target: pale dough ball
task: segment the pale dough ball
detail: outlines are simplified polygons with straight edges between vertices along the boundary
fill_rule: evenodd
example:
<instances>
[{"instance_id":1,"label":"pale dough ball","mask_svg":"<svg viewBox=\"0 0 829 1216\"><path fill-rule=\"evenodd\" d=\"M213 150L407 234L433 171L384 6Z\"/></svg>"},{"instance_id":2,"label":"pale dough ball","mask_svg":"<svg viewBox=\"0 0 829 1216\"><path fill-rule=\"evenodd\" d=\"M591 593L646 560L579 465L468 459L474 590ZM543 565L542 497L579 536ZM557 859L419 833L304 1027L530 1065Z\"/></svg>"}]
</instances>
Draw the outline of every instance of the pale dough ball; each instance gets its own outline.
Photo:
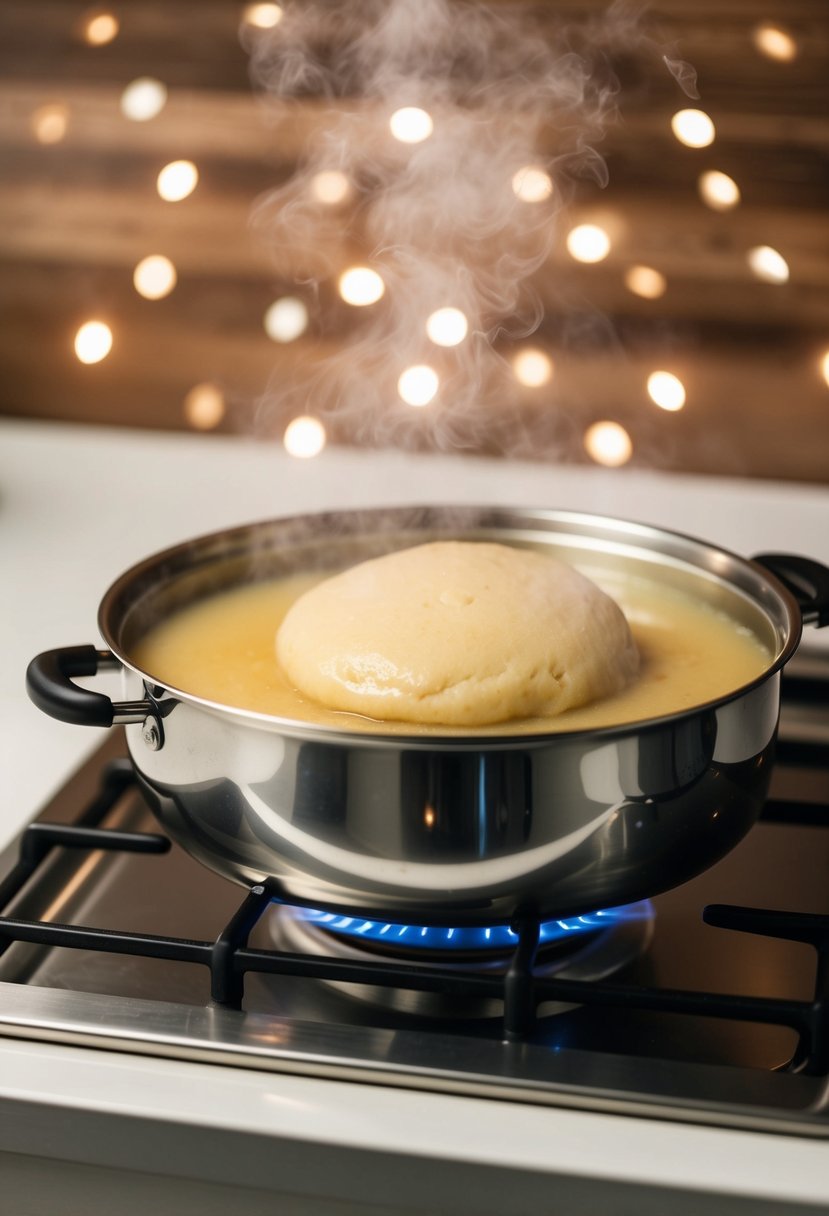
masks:
<instances>
[{"instance_id":1,"label":"pale dough ball","mask_svg":"<svg viewBox=\"0 0 829 1216\"><path fill-rule=\"evenodd\" d=\"M551 716L617 692L630 681L638 669L638 655L621 608L595 584L568 565L542 553L491 543L437 541L364 562L324 581L295 601L277 632L277 659L299 692L328 707L381 719L471 727L536 716Z\"/></svg>"}]
</instances>

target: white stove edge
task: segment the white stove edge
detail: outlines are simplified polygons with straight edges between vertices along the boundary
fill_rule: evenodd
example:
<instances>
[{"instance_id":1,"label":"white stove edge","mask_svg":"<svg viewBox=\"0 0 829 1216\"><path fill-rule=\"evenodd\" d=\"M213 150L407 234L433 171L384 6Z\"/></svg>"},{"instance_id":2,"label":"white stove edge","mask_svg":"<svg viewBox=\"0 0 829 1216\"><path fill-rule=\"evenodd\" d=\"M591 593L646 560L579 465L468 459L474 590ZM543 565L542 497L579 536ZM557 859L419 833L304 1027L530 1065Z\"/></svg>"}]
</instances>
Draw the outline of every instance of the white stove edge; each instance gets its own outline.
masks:
<instances>
[{"instance_id":1,"label":"white stove edge","mask_svg":"<svg viewBox=\"0 0 829 1216\"><path fill-rule=\"evenodd\" d=\"M11 840L103 736L98 732L55 723L30 706L23 688L25 665L41 649L97 641L96 607L107 586L129 564L169 544L218 528L273 516L333 508L424 502L456 502L562 507L611 514L688 532L744 555L765 551L800 552L829 563L829 491L817 487L540 465L454 457L330 450L307 464L287 457L277 446L243 439L144 433L43 423L1 422L0 427L0 543L4 572L0 720L5 794L0 813L0 848ZM280 1145L361 1146L465 1165L490 1163L572 1180L586 1204L600 1202L592 1186L614 1182L675 1187L687 1195L751 1197L808 1204L828 1212L829 1146L824 1142L285 1076L4 1039L0 1041L0 1152L19 1153L16 1113L24 1109L148 1117L175 1139L175 1128L259 1131ZM106 1135L88 1144L91 1164L108 1165ZM429 1179L425 1169L422 1194L407 1196L410 1208L427 1202ZM829 640L815 633L809 643L823 647ZM147 1163L136 1159L131 1168L147 1171Z\"/></svg>"},{"instance_id":2,"label":"white stove edge","mask_svg":"<svg viewBox=\"0 0 829 1216\"><path fill-rule=\"evenodd\" d=\"M826 1140L811 1140L519 1104L282 1075L10 1040L0 1042L0 1149L60 1157L73 1140L75 1124L104 1115L96 1141L83 1143L81 1159L89 1164L154 1171L140 1143L131 1161L118 1125L120 1120L145 1120L158 1127L173 1146L180 1129L244 1133L266 1140L265 1175L275 1189L292 1190L281 1155L311 1145L322 1170L328 1150L352 1149L359 1155L374 1151L424 1163L418 1194L408 1194L400 1205L431 1212L434 1199L427 1167L429 1162L504 1169L549 1177L552 1200L557 1178L581 1183L586 1201L592 1184L617 1184L621 1195L630 1187L654 1188L699 1198L701 1204L736 1196L774 1202L804 1204L826 1211L829 1146ZM52 1118L47 1146L27 1137L23 1145L14 1118L18 1103L70 1114L65 1122ZM197 1157L202 1171L217 1182L235 1182L237 1162ZM328 1196L331 1180L318 1175L303 1181L309 1195Z\"/></svg>"}]
</instances>

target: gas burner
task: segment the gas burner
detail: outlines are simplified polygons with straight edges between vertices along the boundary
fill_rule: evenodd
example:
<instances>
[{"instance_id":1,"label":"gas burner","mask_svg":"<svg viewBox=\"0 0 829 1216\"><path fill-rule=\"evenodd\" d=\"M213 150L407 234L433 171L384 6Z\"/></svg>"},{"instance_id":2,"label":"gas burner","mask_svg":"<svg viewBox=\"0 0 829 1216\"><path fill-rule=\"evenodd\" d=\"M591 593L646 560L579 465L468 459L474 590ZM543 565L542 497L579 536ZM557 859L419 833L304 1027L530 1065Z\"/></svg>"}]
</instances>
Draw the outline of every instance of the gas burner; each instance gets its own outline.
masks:
<instances>
[{"instance_id":1,"label":"gas burner","mask_svg":"<svg viewBox=\"0 0 829 1216\"><path fill-rule=\"evenodd\" d=\"M519 937L506 925L455 928L409 925L290 906L275 904L268 923L273 943L280 950L340 959L365 960L381 958L386 963L404 965L415 961L434 969L459 974L503 974L507 969ZM563 979L595 981L607 978L646 950L653 934L654 910L649 900L634 904L541 924L535 975L546 978L555 975ZM501 1017L504 1007L497 1000L332 981L321 981L361 1001L419 1016L454 1019ZM560 1004L540 1006L540 1014L562 1011L573 1006Z\"/></svg>"}]
</instances>

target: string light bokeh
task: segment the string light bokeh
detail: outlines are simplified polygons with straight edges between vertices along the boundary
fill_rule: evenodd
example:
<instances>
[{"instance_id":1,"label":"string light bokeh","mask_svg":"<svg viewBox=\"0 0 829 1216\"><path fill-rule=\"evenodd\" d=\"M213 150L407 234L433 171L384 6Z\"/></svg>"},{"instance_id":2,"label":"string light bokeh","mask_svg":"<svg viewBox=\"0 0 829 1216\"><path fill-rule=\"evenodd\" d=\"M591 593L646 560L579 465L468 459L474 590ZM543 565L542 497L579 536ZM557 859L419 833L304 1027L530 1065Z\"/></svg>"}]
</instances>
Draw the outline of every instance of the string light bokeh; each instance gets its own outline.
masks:
<instances>
[{"instance_id":1,"label":"string light bokeh","mask_svg":"<svg viewBox=\"0 0 829 1216\"><path fill-rule=\"evenodd\" d=\"M338 290L343 300L350 305L358 307L365 307L373 304L382 298L385 292L385 285L381 275L370 267L351 267L343 272L338 281Z\"/></svg>"},{"instance_id":2,"label":"string light bokeh","mask_svg":"<svg viewBox=\"0 0 829 1216\"><path fill-rule=\"evenodd\" d=\"M105 359L111 351L113 343L113 336L111 328L104 322L97 320L90 320L83 323L76 332L74 339L74 350L77 358L82 364L91 365L99 363Z\"/></svg>"},{"instance_id":3,"label":"string light bokeh","mask_svg":"<svg viewBox=\"0 0 829 1216\"><path fill-rule=\"evenodd\" d=\"M434 127L433 119L429 113L421 108L412 106L399 108L391 116L389 122L390 131L394 138L400 142L408 144L420 143L429 138L433 131Z\"/></svg>"},{"instance_id":4,"label":"string light bokeh","mask_svg":"<svg viewBox=\"0 0 829 1216\"><path fill-rule=\"evenodd\" d=\"M404 370L398 379L398 391L401 398L406 404L415 407L425 407L436 397L440 384L438 373L431 367L427 365L415 365Z\"/></svg>"},{"instance_id":5,"label":"string light bokeh","mask_svg":"<svg viewBox=\"0 0 829 1216\"><path fill-rule=\"evenodd\" d=\"M539 166L530 165L523 168L515 173L512 179L512 188L517 198L525 202L534 203L543 201L549 198L553 192L553 182L546 170Z\"/></svg>"},{"instance_id":6,"label":"string light bokeh","mask_svg":"<svg viewBox=\"0 0 829 1216\"><path fill-rule=\"evenodd\" d=\"M157 300L162 299L169 295L175 287L177 280L177 273L174 265L171 260L163 255L150 255L140 261L135 268L133 276L133 283L138 294L149 300Z\"/></svg>"},{"instance_id":7,"label":"string light bokeh","mask_svg":"<svg viewBox=\"0 0 829 1216\"><path fill-rule=\"evenodd\" d=\"M323 170L314 175L311 182L311 190L315 198L320 202L331 206L335 206L346 201L351 196L351 185L347 176L339 170Z\"/></svg>"},{"instance_id":8,"label":"string light bokeh","mask_svg":"<svg viewBox=\"0 0 829 1216\"><path fill-rule=\"evenodd\" d=\"M205 431L214 429L220 424L226 413L226 401L221 388L215 384L206 382L195 385L186 395L183 402L183 414L187 423L195 429Z\"/></svg>"},{"instance_id":9,"label":"string light bokeh","mask_svg":"<svg viewBox=\"0 0 829 1216\"><path fill-rule=\"evenodd\" d=\"M527 387L539 388L551 382L553 375L553 362L549 355L539 349L530 348L519 351L514 357L512 363L514 374L518 382Z\"/></svg>"},{"instance_id":10,"label":"string light bokeh","mask_svg":"<svg viewBox=\"0 0 829 1216\"><path fill-rule=\"evenodd\" d=\"M294 297L284 297L273 302L265 313L264 320L264 328L269 337L277 343L292 343L306 331L309 321L308 309L302 300Z\"/></svg>"},{"instance_id":11,"label":"string light bokeh","mask_svg":"<svg viewBox=\"0 0 829 1216\"><path fill-rule=\"evenodd\" d=\"M118 35L120 28L119 20L114 13L106 10L91 10L82 16L80 23L81 37L92 47L102 47L112 42Z\"/></svg>"},{"instance_id":12,"label":"string light bokeh","mask_svg":"<svg viewBox=\"0 0 829 1216\"><path fill-rule=\"evenodd\" d=\"M591 459L597 463L609 468L619 468L629 461L633 452L633 445L629 434L622 425L614 421L602 421L591 424L587 429L584 438L584 447Z\"/></svg>"},{"instance_id":13,"label":"string light bokeh","mask_svg":"<svg viewBox=\"0 0 829 1216\"><path fill-rule=\"evenodd\" d=\"M536 152L507 160L485 206L516 217L517 242L544 234L550 250L534 269L524 296L508 282L479 299L458 274L441 279L440 241L461 246L474 226L488 227L474 175L468 176L452 226L436 214L433 291L410 290L405 207L399 229L374 233L367 219L384 157L404 181L452 144L452 109L444 86L425 77L398 86L392 104L366 97L341 102L365 147L342 155L309 88L281 125L256 127L258 101L248 82L249 56L262 38L278 54L280 37L290 39L296 10L273 3L229 4L224 44L215 36L215 65L176 70L137 0L137 5L84 8L64 25L99 94L67 76L21 94L22 131L43 182L79 179L64 221L60 187L52 187L55 220L39 209L46 189L28 190L36 215L26 233L24 204L7 244L35 260L60 259L62 334L71 334L71 366L82 366L87 401L96 376L151 375L154 400L167 368L175 375L167 413L194 430L242 429L262 423L258 401L271 383L292 384L291 400L270 426L288 454L306 459L349 437L350 417L317 413L312 388L303 402L301 388L336 350L355 351L355 381L371 343L405 318L407 341L366 359L366 395L412 421L406 434L427 448L438 435L451 435L454 398L467 382L479 389L482 405L472 450L512 452L503 435L529 436L522 457L583 459L612 468L667 459L681 465L693 448L685 440L745 407L737 383L750 365L741 353L747 335L756 332L756 375L785 366L801 375L797 396L829 387L829 334L817 301L823 267L816 241L822 171L801 150L820 146L822 113L798 123L786 113L804 72L817 81L814 50L797 5L741 18L731 93L707 63L710 55L721 65L727 52L703 41L681 48L698 71L697 88L653 71L636 96L620 93L621 126L604 131L595 154L574 174L556 147L556 126L539 111ZM274 252L247 225L268 189L267 173L289 177L307 165L296 178L294 241ZM753 116L740 110L741 66L761 100ZM459 192L451 155L440 163L447 192ZM567 450L536 443L541 433L571 436ZM715 444L700 441L696 468L705 472ZM223 63L232 61L233 85L222 84ZM499 259L495 221L487 257ZM188 367L176 368L176 333ZM760 442L745 424L733 436ZM735 446L733 467L749 464ZM772 365L773 342L786 352Z\"/></svg>"},{"instance_id":14,"label":"string light bokeh","mask_svg":"<svg viewBox=\"0 0 829 1216\"><path fill-rule=\"evenodd\" d=\"M790 63L797 57L798 47L796 40L788 31L772 23L765 22L756 26L752 35L754 45L758 52L768 58L783 63Z\"/></svg>"},{"instance_id":15,"label":"string light bokeh","mask_svg":"<svg viewBox=\"0 0 829 1216\"><path fill-rule=\"evenodd\" d=\"M313 416L301 415L291 420L286 429L283 438L284 447L289 455L302 459L310 459L320 454L326 444L326 432L323 423Z\"/></svg>"},{"instance_id":16,"label":"string light bokeh","mask_svg":"<svg viewBox=\"0 0 829 1216\"><path fill-rule=\"evenodd\" d=\"M707 113L701 110L688 108L681 110L674 114L671 120L671 129L679 142L690 148L703 148L713 144L715 137L715 127L713 121Z\"/></svg>"},{"instance_id":17,"label":"string light bokeh","mask_svg":"<svg viewBox=\"0 0 829 1216\"><path fill-rule=\"evenodd\" d=\"M148 122L162 112L167 100L167 89L163 83L151 77L141 77L130 82L121 94L119 105L123 116L134 122Z\"/></svg>"},{"instance_id":18,"label":"string light bokeh","mask_svg":"<svg viewBox=\"0 0 829 1216\"><path fill-rule=\"evenodd\" d=\"M684 407L686 400L686 391L683 383L675 374L662 370L657 370L650 374L647 381L647 392L652 402L660 408L668 412L676 412Z\"/></svg>"},{"instance_id":19,"label":"string light bokeh","mask_svg":"<svg viewBox=\"0 0 829 1216\"><path fill-rule=\"evenodd\" d=\"M188 197L195 189L198 183L199 176L197 167L193 162L185 160L178 160L167 164L160 171L157 178L157 191L161 198L169 202L178 202Z\"/></svg>"},{"instance_id":20,"label":"string light bokeh","mask_svg":"<svg viewBox=\"0 0 829 1216\"><path fill-rule=\"evenodd\" d=\"M607 231L601 225L585 223L574 227L568 232L566 239L567 251L574 260L587 264L593 264L604 260L611 251L611 239Z\"/></svg>"},{"instance_id":21,"label":"string light bokeh","mask_svg":"<svg viewBox=\"0 0 829 1216\"><path fill-rule=\"evenodd\" d=\"M434 344L444 347L453 347L459 345L467 336L469 327L467 316L459 309L451 306L447 306L437 310L429 315L426 321L426 334Z\"/></svg>"},{"instance_id":22,"label":"string light bokeh","mask_svg":"<svg viewBox=\"0 0 829 1216\"><path fill-rule=\"evenodd\" d=\"M63 140L67 132L69 121L69 112L66 106L60 103L41 105L31 114L31 126L34 136L38 143L45 144L55 144Z\"/></svg>"},{"instance_id":23,"label":"string light bokeh","mask_svg":"<svg viewBox=\"0 0 829 1216\"><path fill-rule=\"evenodd\" d=\"M625 271L624 278L625 285L630 292L644 299L653 300L661 298L667 290L667 281L665 275L652 267L640 265L635 265L630 267Z\"/></svg>"},{"instance_id":24,"label":"string light bokeh","mask_svg":"<svg viewBox=\"0 0 829 1216\"><path fill-rule=\"evenodd\" d=\"M272 29L277 26L284 16L282 8L277 3L253 3L244 6L241 16L242 24L249 25L261 29Z\"/></svg>"},{"instance_id":25,"label":"string light bokeh","mask_svg":"<svg viewBox=\"0 0 829 1216\"><path fill-rule=\"evenodd\" d=\"M756 278L767 283L782 284L787 282L789 278L789 266L782 254L771 246L763 245L752 247L746 255L749 267Z\"/></svg>"}]
</instances>

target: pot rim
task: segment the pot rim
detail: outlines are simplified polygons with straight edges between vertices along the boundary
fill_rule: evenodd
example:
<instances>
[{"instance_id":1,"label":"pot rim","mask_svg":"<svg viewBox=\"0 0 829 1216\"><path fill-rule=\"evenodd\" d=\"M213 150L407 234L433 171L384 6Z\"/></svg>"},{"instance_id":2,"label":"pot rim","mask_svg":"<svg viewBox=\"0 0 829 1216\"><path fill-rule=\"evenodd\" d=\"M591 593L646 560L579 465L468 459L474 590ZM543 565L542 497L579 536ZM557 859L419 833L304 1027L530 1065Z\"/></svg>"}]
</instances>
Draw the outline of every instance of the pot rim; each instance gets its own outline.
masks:
<instances>
[{"instance_id":1,"label":"pot rim","mask_svg":"<svg viewBox=\"0 0 829 1216\"><path fill-rule=\"evenodd\" d=\"M200 710L255 728L291 736L350 746L427 750L498 750L548 746L555 741L609 740L625 734L651 732L738 700L773 677L787 663L798 646L802 631L802 612L792 593L763 565L689 534L619 517L556 508L420 504L410 506L354 508L275 517L207 533L156 552L127 568L107 589L98 608L98 628L115 658L153 690L152 700L169 695ZM582 542L594 540L585 546L605 553L633 548L657 555L657 564L680 566L692 575L725 584L733 594L746 598L782 639L768 666L751 680L719 696L668 714L585 729L564 727L554 731L499 734L497 723L486 731L434 726L427 733L332 727L223 704L159 681L130 658L115 629L117 614L130 590L163 569L176 575L199 565L214 564L223 553L246 551L245 542L273 529L295 529L302 541L330 541L327 525L335 525L349 538L393 536L424 531L424 522L454 535L471 531L469 524L482 531L502 529L505 533L547 524L551 543L564 534L554 532L555 525L563 526ZM368 533L358 525L365 519L380 525ZM599 530L610 534L610 543L595 543ZM283 544L265 552L292 548L290 535ZM772 618L770 596L784 627ZM463 531L446 525L463 519ZM701 560L688 561L689 553Z\"/></svg>"}]
</instances>

